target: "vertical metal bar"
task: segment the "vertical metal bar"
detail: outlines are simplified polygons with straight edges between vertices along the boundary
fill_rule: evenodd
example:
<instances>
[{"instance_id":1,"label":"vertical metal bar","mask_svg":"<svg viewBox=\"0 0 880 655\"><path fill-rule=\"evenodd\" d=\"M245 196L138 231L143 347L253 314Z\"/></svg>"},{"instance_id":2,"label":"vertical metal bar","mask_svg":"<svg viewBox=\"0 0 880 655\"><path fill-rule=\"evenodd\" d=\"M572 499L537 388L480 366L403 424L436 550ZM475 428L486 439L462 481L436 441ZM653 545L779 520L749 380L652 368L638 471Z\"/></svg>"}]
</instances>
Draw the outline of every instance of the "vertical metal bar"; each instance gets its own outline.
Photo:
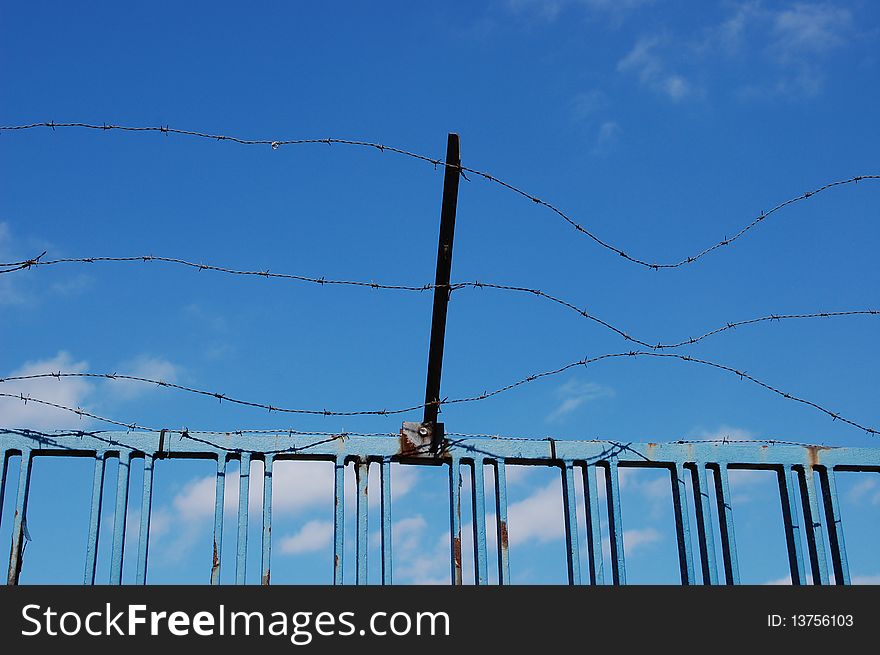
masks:
<instances>
[{"instance_id":1,"label":"vertical metal bar","mask_svg":"<svg viewBox=\"0 0 880 655\"><path fill-rule=\"evenodd\" d=\"M392 585L392 525L391 502L391 466L390 457L382 459L380 472L381 490L381 515L382 585Z\"/></svg>"},{"instance_id":2,"label":"vertical metal bar","mask_svg":"<svg viewBox=\"0 0 880 655\"><path fill-rule=\"evenodd\" d=\"M223 525L224 521L225 479L227 462L227 458L225 454L218 454L215 493L214 527L213 538L213 555L211 573L211 585L219 585L220 581L222 549Z\"/></svg>"},{"instance_id":3,"label":"vertical metal bar","mask_svg":"<svg viewBox=\"0 0 880 655\"><path fill-rule=\"evenodd\" d=\"M118 456L117 483L113 527L111 554L110 585L118 585L122 583L128 496L131 452L122 449Z\"/></svg>"},{"instance_id":4,"label":"vertical metal bar","mask_svg":"<svg viewBox=\"0 0 880 655\"><path fill-rule=\"evenodd\" d=\"M790 574L793 585L803 585L806 581L801 543L800 522L797 517L794 487L791 482L791 472L787 465L777 470L777 475L785 530L786 542L789 559Z\"/></svg>"},{"instance_id":5,"label":"vertical metal bar","mask_svg":"<svg viewBox=\"0 0 880 655\"><path fill-rule=\"evenodd\" d=\"M735 585L740 583L733 511L729 486L728 471L726 464L719 464L714 470L716 494L716 501L718 512L726 584Z\"/></svg>"},{"instance_id":6,"label":"vertical metal bar","mask_svg":"<svg viewBox=\"0 0 880 655\"><path fill-rule=\"evenodd\" d=\"M609 519L609 526L611 553L612 577L614 585L626 585L625 566L625 559L622 522L619 491L618 465L616 460L611 460L607 463L606 474L606 495Z\"/></svg>"},{"instance_id":7,"label":"vertical metal bar","mask_svg":"<svg viewBox=\"0 0 880 655\"><path fill-rule=\"evenodd\" d=\"M567 552L567 559L568 581L570 585L581 585L581 575L579 555L578 523L576 507L576 502L573 465L571 461L565 461L561 467L564 517Z\"/></svg>"},{"instance_id":8,"label":"vertical metal bar","mask_svg":"<svg viewBox=\"0 0 880 655\"><path fill-rule=\"evenodd\" d=\"M507 511L506 466L504 460L495 461L495 479L496 491L495 495L496 513L496 523L498 550L498 579L500 585L507 585L510 581L509 558L508 519Z\"/></svg>"},{"instance_id":9,"label":"vertical metal bar","mask_svg":"<svg viewBox=\"0 0 880 655\"><path fill-rule=\"evenodd\" d=\"M604 569L601 530L599 514L599 500L595 466L587 463L582 467L586 522L586 537L588 544L590 579L591 584L604 584Z\"/></svg>"},{"instance_id":10,"label":"vertical metal bar","mask_svg":"<svg viewBox=\"0 0 880 655\"><path fill-rule=\"evenodd\" d=\"M262 553L261 558L261 583L264 587L270 584L271 572L271 531L272 509L272 485L273 476L272 472L274 457L270 454L266 454L264 461L263 497Z\"/></svg>"},{"instance_id":11,"label":"vertical metal bar","mask_svg":"<svg viewBox=\"0 0 880 655\"><path fill-rule=\"evenodd\" d=\"M451 555L451 581L453 585L462 585L462 558L461 535L461 505L460 501L461 493L461 473L460 468L461 462L459 458L453 455L450 461L449 481L450 487L450 533Z\"/></svg>"},{"instance_id":12,"label":"vertical metal bar","mask_svg":"<svg viewBox=\"0 0 880 655\"><path fill-rule=\"evenodd\" d=\"M154 466L154 456L150 454L144 454L143 486L140 519L137 568L135 584L146 585L149 536L151 512L153 478Z\"/></svg>"},{"instance_id":13,"label":"vertical metal bar","mask_svg":"<svg viewBox=\"0 0 880 655\"><path fill-rule=\"evenodd\" d=\"M683 464L677 461L671 471L672 495L677 537L681 582L685 585L695 584L694 575L690 526L686 487Z\"/></svg>"},{"instance_id":14,"label":"vertical metal bar","mask_svg":"<svg viewBox=\"0 0 880 655\"><path fill-rule=\"evenodd\" d=\"M836 585L847 585L851 584L842 523L842 518L838 498L834 471L830 469L821 469L819 473L825 511L825 515L828 525L829 539Z\"/></svg>"},{"instance_id":15,"label":"vertical metal bar","mask_svg":"<svg viewBox=\"0 0 880 655\"><path fill-rule=\"evenodd\" d=\"M344 457L340 455L335 461L334 468L334 585L343 585L344 535L344 472L345 466Z\"/></svg>"},{"instance_id":16,"label":"vertical metal bar","mask_svg":"<svg viewBox=\"0 0 880 655\"><path fill-rule=\"evenodd\" d=\"M8 466L8 452L4 449L0 454L0 523L2 523L3 508L5 500L5 485Z\"/></svg>"},{"instance_id":17,"label":"vertical metal bar","mask_svg":"<svg viewBox=\"0 0 880 655\"><path fill-rule=\"evenodd\" d=\"M482 459L475 459L472 465L472 498L473 534L475 573L475 584L480 585L487 585L488 579L487 535L486 531L485 508L484 464Z\"/></svg>"},{"instance_id":18,"label":"vertical metal bar","mask_svg":"<svg viewBox=\"0 0 880 655\"><path fill-rule=\"evenodd\" d=\"M102 507L105 461L105 453L98 451L95 455L95 461L89 528L87 542L84 578L84 585L94 585L98 550L98 544Z\"/></svg>"},{"instance_id":19,"label":"vertical metal bar","mask_svg":"<svg viewBox=\"0 0 880 655\"><path fill-rule=\"evenodd\" d=\"M449 284L450 280L457 201L460 173L460 142L458 134L450 133L448 137L438 246L427 375L424 418L425 423L436 424L439 408L441 375L448 302L450 295ZM433 447L436 451L438 432L435 430Z\"/></svg>"},{"instance_id":20,"label":"vertical metal bar","mask_svg":"<svg viewBox=\"0 0 880 655\"><path fill-rule=\"evenodd\" d=\"M369 542L368 519L368 484L369 462L365 459L359 459L356 464L355 470L357 490L356 504L357 518L356 543L356 585L368 585L368 558Z\"/></svg>"},{"instance_id":21,"label":"vertical metal bar","mask_svg":"<svg viewBox=\"0 0 880 655\"><path fill-rule=\"evenodd\" d=\"M699 544L701 560L703 584L713 585L717 583L717 570L715 556L714 530L708 484L707 467L698 463L691 470Z\"/></svg>"},{"instance_id":22,"label":"vertical metal bar","mask_svg":"<svg viewBox=\"0 0 880 655\"><path fill-rule=\"evenodd\" d=\"M22 452L20 460L20 469L18 483L18 487L14 517L7 581L8 585L18 585L23 559L24 544L27 520L26 518L32 466L32 451L29 449Z\"/></svg>"},{"instance_id":23,"label":"vertical metal bar","mask_svg":"<svg viewBox=\"0 0 880 655\"><path fill-rule=\"evenodd\" d=\"M816 495L813 467L808 465L798 470L798 474L804 520L806 529L807 543L810 556L811 569L814 585L828 584L828 575L824 542L822 534L823 528Z\"/></svg>"},{"instance_id":24,"label":"vertical metal bar","mask_svg":"<svg viewBox=\"0 0 880 655\"><path fill-rule=\"evenodd\" d=\"M246 584L247 554L248 515L249 505L249 486L251 462L251 453L242 452L240 456L239 491L238 518L238 527L236 547L236 564L235 574L237 586Z\"/></svg>"}]
</instances>

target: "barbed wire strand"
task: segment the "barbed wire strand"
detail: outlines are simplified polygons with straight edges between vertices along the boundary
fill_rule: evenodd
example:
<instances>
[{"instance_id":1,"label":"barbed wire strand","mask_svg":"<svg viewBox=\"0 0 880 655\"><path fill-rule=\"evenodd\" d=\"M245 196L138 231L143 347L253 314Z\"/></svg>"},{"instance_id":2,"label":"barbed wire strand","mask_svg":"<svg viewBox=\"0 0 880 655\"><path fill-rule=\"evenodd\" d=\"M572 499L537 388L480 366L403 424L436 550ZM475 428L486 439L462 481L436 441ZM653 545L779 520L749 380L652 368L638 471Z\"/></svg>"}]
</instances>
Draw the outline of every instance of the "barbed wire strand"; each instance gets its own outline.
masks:
<instances>
[{"instance_id":1,"label":"barbed wire strand","mask_svg":"<svg viewBox=\"0 0 880 655\"><path fill-rule=\"evenodd\" d=\"M573 219L569 214L558 207L519 187L505 181L487 172L461 165L457 167L462 174L470 173L498 185L551 211L601 247L615 253L626 261L654 270L678 268L696 262L705 256L738 240L769 217L785 207L805 200L832 188L872 180L880 180L880 174L859 175L831 182L780 203L768 210L762 212L732 237L726 237L699 252L678 261L663 263L633 257L620 248L604 240ZM172 128L168 126L125 126L109 124L91 124L79 122L39 122L20 125L0 126L0 131L16 131L40 128L81 128L95 130L113 130L131 132L157 132L167 134L184 135L219 141L227 141L242 145L267 145L276 151L280 146L311 144L337 144L370 148L383 152L388 151L432 164L435 168L446 163L442 159L434 158L403 149L374 142L334 138L281 140L251 139Z\"/></svg>"},{"instance_id":2,"label":"barbed wire strand","mask_svg":"<svg viewBox=\"0 0 880 655\"><path fill-rule=\"evenodd\" d=\"M788 314L774 314L728 323L698 336L671 343L654 343L632 336L626 331L599 317L567 300L534 288L477 281L469 282L458 282L446 285L429 284L419 285L384 284L371 281L334 279L258 270L245 270L169 257L150 255L115 257L85 257L42 260L45 252L32 259L15 262L0 263L0 274L43 266L70 264L156 262L185 266L200 271L204 270L237 276L245 276L292 280L320 285L350 286L383 290L422 292L439 288L447 288L450 292L463 289L489 289L519 293L542 299L563 307L615 333L624 339L640 346L654 350L672 349L695 344L707 338L739 327L763 322L799 319L809 319L864 315L880 315L880 310L872 309L834 311Z\"/></svg>"},{"instance_id":3,"label":"barbed wire strand","mask_svg":"<svg viewBox=\"0 0 880 655\"><path fill-rule=\"evenodd\" d=\"M190 431L186 429L174 430L146 428L109 419L75 409L37 399L31 398L27 400L72 412L108 423L126 427L129 433L135 430L159 434L165 433L178 434L181 438L213 447L226 452L233 453L242 452L247 449L230 447L202 437L193 435L224 434L229 433L197 431ZM338 440L344 440L351 436L361 436L356 433L343 432L337 433L317 433L288 430L285 434L301 436L322 436L322 438L301 446L292 446L271 450L260 450L260 454L269 455L291 453L298 453L312 448L318 445ZM104 441L109 444L116 445L119 441L103 438L104 431L70 430L59 433L51 433L39 431L3 428L0 432L13 432L21 434L36 435L45 439L56 439L62 437L80 437L88 436ZM170 454L174 451L169 447L163 454ZM7 396L10 394L0 394L0 396Z\"/></svg>"},{"instance_id":4,"label":"barbed wire strand","mask_svg":"<svg viewBox=\"0 0 880 655\"><path fill-rule=\"evenodd\" d=\"M280 436L318 436L323 438L302 446L292 446L271 450L261 450L260 454L273 454L296 453L336 440L344 440L352 436L369 437L398 437L399 433L365 433L344 431L330 432L303 431L291 429L262 430L258 429L215 431L206 431L183 429L146 430L141 428L145 432L176 434L184 438L229 452L243 452L245 448L233 448L196 435L221 435L225 436L246 434L272 436L276 439ZM619 441L601 438L568 440L550 437L528 437L478 433L474 434L468 433L447 432L446 436L461 439L477 439L533 442L558 442L597 443L614 445L635 452L632 448ZM812 448L835 449L842 447L829 445L774 439L731 439L726 437L700 440L676 440L664 442L668 445L701 444L719 444L723 445L752 444L785 445ZM106 434L115 434L102 430L60 430L52 432L38 430L17 428L0 428L0 433L12 433L40 437L46 439L57 439L65 437L80 438L87 436L113 444L119 443L116 439L102 438ZM126 426L126 424L108 419L100 419L117 425ZM63 407L53 403L53 407Z\"/></svg>"},{"instance_id":5,"label":"barbed wire strand","mask_svg":"<svg viewBox=\"0 0 880 655\"><path fill-rule=\"evenodd\" d=\"M838 448L842 446L834 446L791 441L785 440L759 438L753 439L721 437L723 438L699 439L686 439L672 440L660 443L685 445L690 444L719 443L724 444L755 444L790 445L808 447ZM445 432L446 436L473 439L492 439L496 440L533 442L540 441L570 441L550 436L538 437L530 437L482 433ZM592 443L605 443L616 444L621 442L612 440L599 438L591 439L577 439L573 441Z\"/></svg>"},{"instance_id":6,"label":"barbed wire strand","mask_svg":"<svg viewBox=\"0 0 880 655\"><path fill-rule=\"evenodd\" d=\"M386 416L403 414L433 405L441 406L477 402L505 393L533 381L557 375L576 367L587 366L604 360L643 357L668 358L709 367L733 374L781 397L813 408L829 416L833 419L874 435L878 434L878 430L859 423L812 401L796 396L758 379L739 369L712 361L675 353L661 353L650 351L630 351L617 353L610 353L578 360L554 369L530 375L517 381L494 390L471 396L451 399L447 398L396 409L346 411L288 408L265 403L234 398L227 395L145 377L112 373L66 372L61 371L0 378L1 383L50 378L95 378L132 381L164 387L202 396L215 398L219 401L254 408L265 409L270 412L310 415L337 416L364 416L369 415ZM28 402L26 396L5 394Z\"/></svg>"}]
</instances>

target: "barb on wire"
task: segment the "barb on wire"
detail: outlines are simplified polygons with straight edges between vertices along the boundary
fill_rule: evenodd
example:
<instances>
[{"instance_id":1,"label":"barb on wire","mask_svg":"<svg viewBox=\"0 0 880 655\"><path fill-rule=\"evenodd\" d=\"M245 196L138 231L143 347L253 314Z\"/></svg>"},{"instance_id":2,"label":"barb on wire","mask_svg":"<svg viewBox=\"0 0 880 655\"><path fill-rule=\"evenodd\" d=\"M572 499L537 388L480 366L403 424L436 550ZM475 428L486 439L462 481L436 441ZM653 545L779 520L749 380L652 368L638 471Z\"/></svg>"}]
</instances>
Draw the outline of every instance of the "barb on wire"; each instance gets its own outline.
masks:
<instances>
[{"instance_id":1,"label":"barb on wire","mask_svg":"<svg viewBox=\"0 0 880 655\"><path fill-rule=\"evenodd\" d=\"M553 212L582 234L601 247L614 253L629 262L652 270L673 269L694 263L711 253L735 242L776 212L790 205L803 201L832 188L853 184L863 181L880 180L880 175L874 174L859 175L831 182L780 203L769 210L760 212L753 220L731 237L726 237L697 253L677 261L662 263L631 256L621 248L604 240L578 222L570 215L555 205L523 189L484 171L461 165L457 167L462 175L470 173L502 187L528 200ZM51 121L19 125L0 126L0 132L25 130L43 127L54 129L64 127L106 131L111 130L131 132L153 132L191 136L212 140L227 141L243 145L265 145L274 150L287 145L322 144L338 144L371 148L383 152L388 151L432 164L436 168L445 163L442 159L430 157L403 149L373 142L332 138L323 138L284 140L251 139L172 128L168 126L124 126L104 123L100 125L77 122L56 123Z\"/></svg>"},{"instance_id":2,"label":"barb on wire","mask_svg":"<svg viewBox=\"0 0 880 655\"><path fill-rule=\"evenodd\" d=\"M41 258L47 254L47 251L43 251L41 254L31 259L18 262L6 263L0 264L0 274L23 270L39 265Z\"/></svg>"},{"instance_id":3,"label":"barb on wire","mask_svg":"<svg viewBox=\"0 0 880 655\"><path fill-rule=\"evenodd\" d=\"M0 383L53 377L59 380L63 378L98 378L135 381L174 389L198 395L215 398L233 404L255 408L266 409L270 412L330 416L357 416L372 415L385 416L401 414L423 409L430 405L441 406L477 402L505 393L533 381L557 375L576 367L587 366L605 360L644 357L668 358L709 367L733 374L781 397L813 408L841 422L873 435L878 435L878 430L845 417L815 402L796 396L758 379L743 370L708 360L675 353L660 353L652 351L627 351L629 352L609 353L574 361L555 369L533 374L492 391L485 391L478 395L433 401L396 409L346 411L288 408L265 403L238 399L222 394L138 376L109 373L105 374L81 372L54 372L14 376L0 378ZM101 419L80 410L73 410L81 415ZM8 397L19 398L13 394L1 394ZM26 402L34 399L20 397Z\"/></svg>"},{"instance_id":4,"label":"barb on wire","mask_svg":"<svg viewBox=\"0 0 880 655\"><path fill-rule=\"evenodd\" d=\"M205 270L238 276L271 278L297 281L326 286L349 286L382 290L422 292L444 287L452 291L464 289L488 289L518 293L537 298L559 305L637 345L654 350L672 349L695 344L709 337L743 326L770 321L824 318L863 315L880 315L880 310L873 309L787 314L775 314L728 323L697 336L670 343L653 343L637 337L565 299L534 288L488 282L457 282L447 285L428 283L421 285L385 284L372 281L329 279L323 276L318 277L258 270L247 270L191 261L179 258L149 255L114 257L86 257L43 260L44 252L36 258L18 262L0 263L0 274L37 267L71 264L157 262L182 266L199 271Z\"/></svg>"}]
</instances>

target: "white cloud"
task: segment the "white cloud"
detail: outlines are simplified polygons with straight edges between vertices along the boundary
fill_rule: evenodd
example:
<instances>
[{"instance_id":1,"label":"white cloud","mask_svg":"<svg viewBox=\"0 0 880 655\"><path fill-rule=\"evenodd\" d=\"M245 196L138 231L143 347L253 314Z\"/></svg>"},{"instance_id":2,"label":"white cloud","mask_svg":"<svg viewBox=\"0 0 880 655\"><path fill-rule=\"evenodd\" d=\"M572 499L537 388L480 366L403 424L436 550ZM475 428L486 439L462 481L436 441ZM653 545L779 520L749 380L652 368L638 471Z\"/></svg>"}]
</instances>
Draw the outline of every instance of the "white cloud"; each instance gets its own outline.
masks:
<instances>
[{"instance_id":1,"label":"white cloud","mask_svg":"<svg viewBox=\"0 0 880 655\"><path fill-rule=\"evenodd\" d=\"M417 466L409 465L400 465L398 466L392 465L391 470L391 487L392 501L401 498L410 492L415 486L418 480ZM378 498L380 494L376 493L374 497Z\"/></svg>"},{"instance_id":2,"label":"white cloud","mask_svg":"<svg viewBox=\"0 0 880 655\"><path fill-rule=\"evenodd\" d=\"M537 16L547 21L554 21L568 7L580 8L594 14L601 14L619 20L623 15L640 6L653 2L653 0L508 0L507 4L510 10L516 13L526 13Z\"/></svg>"},{"instance_id":3,"label":"white cloud","mask_svg":"<svg viewBox=\"0 0 880 655\"><path fill-rule=\"evenodd\" d=\"M716 28L709 30L710 34L706 47L720 47L729 54L737 53L742 46L746 33L760 10L759 2L747 2L735 6L732 15L724 21Z\"/></svg>"},{"instance_id":4,"label":"white cloud","mask_svg":"<svg viewBox=\"0 0 880 655\"><path fill-rule=\"evenodd\" d=\"M683 75L669 70L664 60L657 51L666 44L666 39L658 36L640 38L627 55L618 62L617 67L618 71L635 74L642 85L666 96L675 101L679 101L692 94L693 89L690 83Z\"/></svg>"},{"instance_id":5,"label":"white cloud","mask_svg":"<svg viewBox=\"0 0 880 655\"><path fill-rule=\"evenodd\" d=\"M649 545L656 543L662 540L662 536L660 532L653 528L645 528L643 529L635 529L625 530L623 535L624 551L625 555L629 556Z\"/></svg>"},{"instance_id":6,"label":"white cloud","mask_svg":"<svg viewBox=\"0 0 880 655\"><path fill-rule=\"evenodd\" d=\"M508 486L523 484L529 480L535 471L535 466L530 466L506 465L505 470L505 478Z\"/></svg>"},{"instance_id":7,"label":"white cloud","mask_svg":"<svg viewBox=\"0 0 880 655\"><path fill-rule=\"evenodd\" d=\"M629 557L638 553L647 547L663 540L663 535L653 527L624 530L623 534L624 556ZM611 549L607 526L603 526L603 536L602 543L605 561L610 561L611 557Z\"/></svg>"},{"instance_id":8,"label":"white cloud","mask_svg":"<svg viewBox=\"0 0 880 655\"><path fill-rule=\"evenodd\" d=\"M737 92L741 97L759 97L771 92L779 95L814 96L821 91L825 78L822 61L833 50L845 47L856 32L852 13L848 9L828 3L795 3L783 8L768 8L755 1L734 5L731 15L719 25L706 30L706 37L698 49L701 54L720 52L729 57L758 57L753 66L768 70L774 79L771 83L750 82Z\"/></svg>"},{"instance_id":9,"label":"white cloud","mask_svg":"<svg viewBox=\"0 0 880 655\"><path fill-rule=\"evenodd\" d=\"M71 275L60 281L52 283L50 289L53 293L60 296L74 296L82 294L90 288L94 281L93 277L86 274L81 273Z\"/></svg>"},{"instance_id":10,"label":"white cloud","mask_svg":"<svg viewBox=\"0 0 880 655\"><path fill-rule=\"evenodd\" d=\"M880 585L880 575L853 575L851 578L851 584L856 585ZM792 585L790 575L786 575L777 579L773 579L763 583L765 585ZM812 584L812 575L807 572L806 579L806 584Z\"/></svg>"},{"instance_id":11,"label":"white cloud","mask_svg":"<svg viewBox=\"0 0 880 655\"><path fill-rule=\"evenodd\" d=\"M601 398L610 397L614 395L613 389L596 383L588 382L582 382L572 379L557 388L556 393L559 399L557 406L549 413L545 420L549 422L554 422L562 420L587 402Z\"/></svg>"},{"instance_id":12,"label":"white cloud","mask_svg":"<svg viewBox=\"0 0 880 655\"><path fill-rule=\"evenodd\" d=\"M274 465L272 486L273 496L272 509L274 514L295 516L322 505L332 507L334 492L334 466L329 462L294 461L279 461ZM216 476L210 475L190 480L172 500L173 509L182 520L195 521L213 517L214 511ZM398 466L392 468L392 498L400 498L412 489L417 479L414 467ZM260 464L252 465L249 487L249 512L254 513L262 511L263 479ZM239 471L227 472L225 480L224 512L237 512L240 484ZM354 503L355 491L351 477L347 476L345 493L347 502ZM378 502L380 495L380 487L376 476L375 484L371 485L370 502Z\"/></svg>"},{"instance_id":13,"label":"white cloud","mask_svg":"<svg viewBox=\"0 0 880 655\"><path fill-rule=\"evenodd\" d=\"M772 29L775 39L771 46L777 55L786 58L793 58L807 54L823 53L840 46L846 42L846 38L852 27L852 16L849 10L841 7L823 3L817 4L797 3L789 8L780 11L772 15Z\"/></svg>"},{"instance_id":14,"label":"white cloud","mask_svg":"<svg viewBox=\"0 0 880 655\"><path fill-rule=\"evenodd\" d=\"M608 99L603 91L596 89L576 94L571 103L571 112L573 117L577 120L584 120L591 117L606 107L608 103Z\"/></svg>"},{"instance_id":15,"label":"white cloud","mask_svg":"<svg viewBox=\"0 0 880 655\"><path fill-rule=\"evenodd\" d=\"M762 584L770 586L776 586L791 585L791 579L790 575L785 575L785 576L767 581Z\"/></svg>"},{"instance_id":16,"label":"white cloud","mask_svg":"<svg viewBox=\"0 0 880 655\"><path fill-rule=\"evenodd\" d=\"M620 134L622 130L617 122L608 120L602 123L599 127L596 139L596 143L593 150L594 154L600 154L609 151L617 142Z\"/></svg>"},{"instance_id":17,"label":"white cloud","mask_svg":"<svg viewBox=\"0 0 880 655\"><path fill-rule=\"evenodd\" d=\"M280 552L286 554L300 554L320 551L330 547L334 531L334 525L332 521L312 520L303 525L296 534L284 537L280 540L279 547Z\"/></svg>"},{"instance_id":18,"label":"white cloud","mask_svg":"<svg viewBox=\"0 0 880 655\"><path fill-rule=\"evenodd\" d=\"M69 297L81 294L89 289L94 281L93 277L84 273L76 273L70 270L59 271L47 279L52 282L36 285L37 269L33 267L0 274L0 305L34 305L40 300L42 295L50 295L56 297ZM8 263L25 260L47 250L53 250L51 245L40 239L14 237L8 223L0 221L0 263Z\"/></svg>"},{"instance_id":19,"label":"white cloud","mask_svg":"<svg viewBox=\"0 0 880 655\"><path fill-rule=\"evenodd\" d=\"M281 461L273 466L273 514L296 515L322 504L329 506L333 503L334 478L333 465L323 462L297 462ZM216 476L210 475L188 481L171 502L176 515L183 521L197 521L213 517L214 511ZM237 512L240 484L239 471L227 472L225 480L224 512ZM261 512L263 476L253 474L261 468L253 465L249 485L249 513Z\"/></svg>"},{"instance_id":20,"label":"white cloud","mask_svg":"<svg viewBox=\"0 0 880 655\"><path fill-rule=\"evenodd\" d=\"M723 424L715 429L697 428L691 431L688 436L688 439L703 440L752 440L756 439L754 433L747 429Z\"/></svg>"},{"instance_id":21,"label":"white cloud","mask_svg":"<svg viewBox=\"0 0 880 655\"><path fill-rule=\"evenodd\" d=\"M180 375L180 367L163 358L150 356L143 354L119 366L119 372L128 375L171 383L176 383ZM105 381L107 393L120 400L132 400L151 392L155 392L160 387L142 382L118 379Z\"/></svg>"},{"instance_id":22,"label":"white cloud","mask_svg":"<svg viewBox=\"0 0 880 655\"><path fill-rule=\"evenodd\" d=\"M71 429L84 429L93 425L89 418L80 418L70 412L32 402L24 402L20 399L3 397L0 401L0 424L6 427L40 430ZM22 395L73 408L81 407L94 390L93 385L85 379L77 378L54 378L50 377L23 381L11 381L0 384L0 392ZM10 373L9 377L62 371L76 373L86 371L88 364L84 361L75 361L69 353L61 351L54 358L27 362L20 368Z\"/></svg>"},{"instance_id":23,"label":"white cloud","mask_svg":"<svg viewBox=\"0 0 880 655\"><path fill-rule=\"evenodd\" d=\"M185 522L192 522L212 517L214 512L216 476L207 476L186 482L181 491L172 499L172 505L176 513L175 518L179 518Z\"/></svg>"},{"instance_id":24,"label":"white cloud","mask_svg":"<svg viewBox=\"0 0 880 655\"><path fill-rule=\"evenodd\" d=\"M508 526L509 544L514 545L532 541L539 543L545 543L560 538L564 535L564 530L561 481L552 479L548 484L540 488L527 498L510 504L508 508Z\"/></svg>"},{"instance_id":25,"label":"white cloud","mask_svg":"<svg viewBox=\"0 0 880 655\"><path fill-rule=\"evenodd\" d=\"M394 561L394 577L396 581L411 584L422 584L441 585L450 583L448 575L450 547L448 531L435 541L427 538L428 524L422 515L418 514L394 522L392 526L392 534Z\"/></svg>"},{"instance_id":26,"label":"white cloud","mask_svg":"<svg viewBox=\"0 0 880 655\"><path fill-rule=\"evenodd\" d=\"M5 305L17 305L25 302L25 297L16 284L16 280L19 275L15 272L0 275L0 306ZM0 222L0 262L4 263L22 260L21 253L14 254L13 240L10 229L7 222Z\"/></svg>"},{"instance_id":27,"label":"white cloud","mask_svg":"<svg viewBox=\"0 0 880 655\"><path fill-rule=\"evenodd\" d=\"M848 495L855 502L859 503L866 501L872 505L880 505L880 491L876 474L862 474L860 481L851 488Z\"/></svg>"}]
</instances>

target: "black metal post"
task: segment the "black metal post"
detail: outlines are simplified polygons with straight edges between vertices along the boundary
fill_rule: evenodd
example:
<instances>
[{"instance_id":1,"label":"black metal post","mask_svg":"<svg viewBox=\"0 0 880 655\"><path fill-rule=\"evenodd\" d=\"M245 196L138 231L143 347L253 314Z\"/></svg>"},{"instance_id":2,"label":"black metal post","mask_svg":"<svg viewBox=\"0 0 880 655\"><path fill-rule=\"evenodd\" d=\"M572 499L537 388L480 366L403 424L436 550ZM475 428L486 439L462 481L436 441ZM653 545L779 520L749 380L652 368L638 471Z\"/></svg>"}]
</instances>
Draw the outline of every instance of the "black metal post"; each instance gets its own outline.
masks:
<instances>
[{"instance_id":1,"label":"black metal post","mask_svg":"<svg viewBox=\"0 0 880 655\"><path fill-rule=\"evenodd\" d=\"M438 426L437 421L439 409L441 375L448 303L450 295L449 284L450 280L457 201L460 172L460 144L458 134L450 133L448 137L441 213L430 342L427 373L424 419L424 427L431 431L432 439L432 450L436 451L442 436L442 426Z\"/></svg>"}]
</instances>

